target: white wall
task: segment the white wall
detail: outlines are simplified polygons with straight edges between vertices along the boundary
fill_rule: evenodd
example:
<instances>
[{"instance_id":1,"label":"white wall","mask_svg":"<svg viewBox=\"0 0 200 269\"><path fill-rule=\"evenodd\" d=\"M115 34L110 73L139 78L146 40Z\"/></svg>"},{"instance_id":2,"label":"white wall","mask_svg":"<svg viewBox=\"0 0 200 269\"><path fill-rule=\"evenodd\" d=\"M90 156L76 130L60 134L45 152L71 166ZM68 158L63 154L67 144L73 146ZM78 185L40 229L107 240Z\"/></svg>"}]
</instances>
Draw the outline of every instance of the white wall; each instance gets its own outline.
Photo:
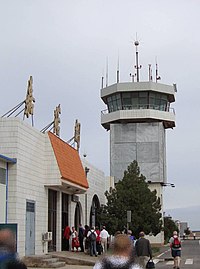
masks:
<instances>
[{"instance_id":1,"label":"white wall","mask_svg":"<svg viewBox=\"0 0 200 269\"><path fill-rule=\"evenodd\" d=\"M87 190L86 195L85 194L78 196L80 197L80 201L83 206L84 210L85 210L85 196L87 197L87 219L85 219L85 211L84 212L83 210L83 215L85 223L85 224L89 224L90 211L92 203L92 200L95 194L99 199L100 204L105 204L105 195L104 195L106 188L106 178L104 172L100 170L87 161L85 157L84 159L83 157L82 162L84 169L85 167L89 168L89 173L88 171L87 177L89 185L89 189Z\"/></svg>"},{"instance_id":2,"label":"white wall","mask_svg":"<svg viewBox=\"0 0 200 269\"><path fill-rule=\"evenodd\" d=\"M44 175L45 177L44 166L45 139L45 135L41 133L29 125L27 123L16 118L4 118L0 120L0 131L1 153L7 156L18 159L16 164L9 168L8 197L8 223L18 223L18 251L21 255L25 255L25 242L26 220L25 218L26 214L26 199L35 201L35 250L36 254L42 252L41 235L43 232L47 231L47 194L44 187Z\"/></svg>"}]
</instances>

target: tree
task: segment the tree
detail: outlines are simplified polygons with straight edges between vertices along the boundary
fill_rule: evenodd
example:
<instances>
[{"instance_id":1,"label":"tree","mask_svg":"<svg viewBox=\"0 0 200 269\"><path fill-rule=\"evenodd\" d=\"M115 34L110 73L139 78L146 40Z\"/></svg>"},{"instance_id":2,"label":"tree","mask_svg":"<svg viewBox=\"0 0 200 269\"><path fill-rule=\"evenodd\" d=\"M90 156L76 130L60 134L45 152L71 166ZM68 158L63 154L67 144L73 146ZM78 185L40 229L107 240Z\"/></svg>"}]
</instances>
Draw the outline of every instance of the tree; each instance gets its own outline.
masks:
<instances>
[{"instance_id":1,"label":"tree","mask_svg":"<svg viewBox=\"0 0 200 269\"><path fill-rule=\"evenodd\" d=\"M177 225L176 224L172 219L170 216L166 216L168 217L164 217L164 239L166 243L168 243L170 238L173 234L173 231L178 231Z\"/></svg>"},{"instance_id":2,"label":"tree","mask_svg":"<svg viewBox=\"0 0 200 269\"><path fill-rule=\"evenodd\" d=\"M133 161L128 167L124 174L124 178L117 183L116 184L115 188L105 192L105 195L107 199L107 204L101 207L99 214L99 217L102 224L106 225L109 231L114 234L118 230L122 230L127 224L127 212L129 209L132 213L132 221L129 226L132 231L134 235L138 236L140 231L143 230L147 234L152 233L154 236L160 232L162 225L161 214L160 212L161 208L160 199L156 195L156 190L152 191L148 188L148 184L145 180L146 178L140 173L140 169L138 165L137 161Z\"/></svg>"},{"instance_id":3,"label":"tree","mask_svg":"<svg viewBox=\"0 0 200 269\"><path fill-rule=\"evenodd\" d=\"M184 231L186 235L190 235L191 232L188 226L187 229L184 230Z\"/></svg>"}]
</instances>

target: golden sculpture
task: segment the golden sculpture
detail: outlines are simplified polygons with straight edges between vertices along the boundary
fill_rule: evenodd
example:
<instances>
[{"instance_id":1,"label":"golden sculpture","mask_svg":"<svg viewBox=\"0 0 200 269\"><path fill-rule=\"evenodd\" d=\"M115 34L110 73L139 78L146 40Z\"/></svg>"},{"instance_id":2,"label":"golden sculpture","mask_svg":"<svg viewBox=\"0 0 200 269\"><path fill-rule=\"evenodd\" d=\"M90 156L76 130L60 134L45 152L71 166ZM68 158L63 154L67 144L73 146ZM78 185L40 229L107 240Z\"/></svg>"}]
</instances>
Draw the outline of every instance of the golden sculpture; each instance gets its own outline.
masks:
<instances>
[{"instance_id":1,"label":"golden sculpture","mask_svg":"<svg viewBox=\"0 0 200 269\"><path fill-rule=\"evenodd\" d=\"M59 104L54 111L54 117L53 128L53 132L58 136L60 136L60 125L59 127L60 119L59 114L61 114L61 109L60 104Z\"/></svg>"},{"instance_id":2,"label":"golden sculpture","mask_svg":"<svg viewBox=\"0 0 200 269\"><path fill-rule=\"evenodd\" d=\"M24 116L25 114L28 119L30 114L31 115L33 116L34 109L34 105L33 103L35 102L35 98L33 96L33 89L32 84L33 86L33 79L31 75L30 78L28 81L27 93L25 101L25 105Z\"/></svg>"},{"instance_id":3,"label":"golden sculpture","mask_svg":"<svg viewBox=\"0 0 200 269\"><path fill-rule=\"evenodd\" d=\"M81 125L76 118L75 124L74 139L74 140L77 144L77 151L79 151L80 145L80 131Z\"/></svg>"}]
</instances>

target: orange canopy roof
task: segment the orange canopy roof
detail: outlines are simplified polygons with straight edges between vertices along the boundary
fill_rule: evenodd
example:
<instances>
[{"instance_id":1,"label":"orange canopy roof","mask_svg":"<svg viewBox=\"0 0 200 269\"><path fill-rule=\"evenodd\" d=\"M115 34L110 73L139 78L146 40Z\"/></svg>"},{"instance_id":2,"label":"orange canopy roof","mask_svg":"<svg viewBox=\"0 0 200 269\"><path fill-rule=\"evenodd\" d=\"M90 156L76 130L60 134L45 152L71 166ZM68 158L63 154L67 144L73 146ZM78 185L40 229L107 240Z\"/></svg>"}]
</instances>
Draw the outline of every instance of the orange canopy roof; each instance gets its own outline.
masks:
<instances>
[{"instance_id":1,"label":"orange canopy roof","mask_svg":"<svg viewBox=\"0 0 200 269\"><path fill-rule=\"evenodd\" d=\"M89 188L88 182L86 177L84 168L83 168L81 160L77 150L72 147L67 143L62 140L51 132L48 132L49 137L53 148L56 159L58 164L62 179L67 180L73 183L83 187L85 188Z\"/></svg>"}]
</instances>

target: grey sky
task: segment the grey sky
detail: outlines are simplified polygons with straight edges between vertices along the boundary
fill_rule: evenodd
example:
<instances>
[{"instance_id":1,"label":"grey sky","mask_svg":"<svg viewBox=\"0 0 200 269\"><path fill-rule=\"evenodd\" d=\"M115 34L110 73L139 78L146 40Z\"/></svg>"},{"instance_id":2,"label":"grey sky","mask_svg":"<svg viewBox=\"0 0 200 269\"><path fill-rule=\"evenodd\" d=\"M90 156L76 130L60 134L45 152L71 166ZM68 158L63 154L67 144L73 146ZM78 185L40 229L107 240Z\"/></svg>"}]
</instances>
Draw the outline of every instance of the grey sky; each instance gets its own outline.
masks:
<instances>
[{"instance_id":1,"label":"grey sky","mask_svg":"<svg viewBox=\"0 0 200 269\"><path fill-rule=\"evenodd\" d=\"M139 51L139 60L142 65L141 80L148 80L148 64L152 63L154 68L156 56L162 83L170 84L177 83L178 90L174 107L176 111L176 122L177 127L173 130L167 130L167 159L168 181L175 184L176 188L165 188L165 208L183 207L200 205L199 169L200 165L199 119L200 111L199 101L200 93L200 77L199 73L200 53L200 37L198 33L198 29L200 22L200 2L195 0L171 0L165 1L157 0L120 0L72 0L20 0L16 1L6 0L0 0L0 30L1 34L0 51L0 85L1 93L0 116L25 98L28 77L32 74L33 78L34 95L36 99L34 120L36 128L41 129L53 120L53 109L60 103L62 111L61 120L61 138L68 141L73 135L74 124L76 117L81 123L81 154L86 151L88 160L109 175L109 134L100 126L100 111L106 108L100 98L101 75L105 73L106 60L108 56L109 72L109 84L115 83L118 53L120 61L120 81L130 81L129 73L133 71L135 49L133 43L137 34L140 42Z\"/></svg>"}]
</instances>

